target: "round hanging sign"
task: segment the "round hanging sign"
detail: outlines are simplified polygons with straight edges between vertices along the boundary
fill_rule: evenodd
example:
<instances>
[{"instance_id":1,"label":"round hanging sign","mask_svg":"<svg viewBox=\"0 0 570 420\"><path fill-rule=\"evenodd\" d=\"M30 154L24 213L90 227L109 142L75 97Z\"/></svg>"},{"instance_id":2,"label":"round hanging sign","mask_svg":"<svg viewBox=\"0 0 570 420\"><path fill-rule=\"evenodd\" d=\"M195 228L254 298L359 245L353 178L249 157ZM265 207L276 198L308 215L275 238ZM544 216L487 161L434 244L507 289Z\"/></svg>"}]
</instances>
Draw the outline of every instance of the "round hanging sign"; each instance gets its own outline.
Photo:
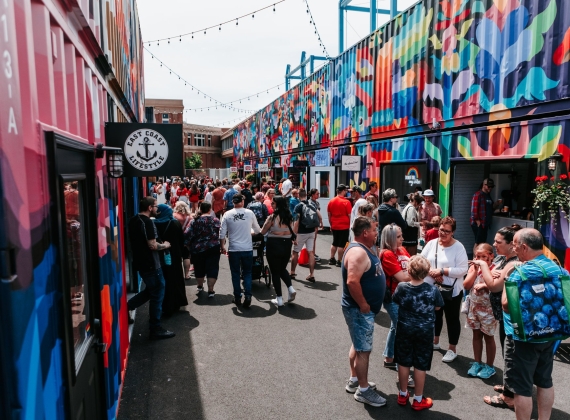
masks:
<instances>
[{"instance_id":1,"label":"round hanging sign","mask_svg":"<svg viewBox=\"0 0 570 420\"><path fill-rule=\"evenodd\" d=\"M169 148L167 143L163 136L158 132L154 130L145 128L131 133L128 137L124 145L124 152L126 160L135 168L144 171L152 171L162 166L166 161L168 156Z\"/></svg>"}]
</instances>

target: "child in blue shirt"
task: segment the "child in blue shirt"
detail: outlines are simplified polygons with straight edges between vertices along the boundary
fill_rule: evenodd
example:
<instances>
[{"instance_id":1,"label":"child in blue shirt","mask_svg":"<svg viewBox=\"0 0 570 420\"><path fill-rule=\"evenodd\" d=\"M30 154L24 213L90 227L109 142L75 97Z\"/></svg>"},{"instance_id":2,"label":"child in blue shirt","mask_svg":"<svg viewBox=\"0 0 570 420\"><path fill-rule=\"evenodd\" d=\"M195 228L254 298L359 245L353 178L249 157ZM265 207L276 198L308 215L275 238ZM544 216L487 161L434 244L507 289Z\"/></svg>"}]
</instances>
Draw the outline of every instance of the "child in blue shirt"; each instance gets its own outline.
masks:
<instances>
[{"instance_id":1,"label":"child in blue shirt","mask_svg":"<svg viewBox=\"0 0 570 420\"><path fill-rule=\"evenodd\" d=\"M411 367L414 366L415 395L412 404L412 409L417 410L429 409L434 405L431 398L423 397L423 390L425 382L426 371L431 369L432 360L435 318L435 311L444 305L443 297L437 288L423 281L430 271L430 262L419 254L409 259L408 272L412 280L398 285L393 295L393 302L399 305L398 321L396 331L394 360L398 365L398 372L400 387L398 399L398 404L403 405L407 404L409 397L407 389L408 377Z\"/></svg>"}]
</instances>

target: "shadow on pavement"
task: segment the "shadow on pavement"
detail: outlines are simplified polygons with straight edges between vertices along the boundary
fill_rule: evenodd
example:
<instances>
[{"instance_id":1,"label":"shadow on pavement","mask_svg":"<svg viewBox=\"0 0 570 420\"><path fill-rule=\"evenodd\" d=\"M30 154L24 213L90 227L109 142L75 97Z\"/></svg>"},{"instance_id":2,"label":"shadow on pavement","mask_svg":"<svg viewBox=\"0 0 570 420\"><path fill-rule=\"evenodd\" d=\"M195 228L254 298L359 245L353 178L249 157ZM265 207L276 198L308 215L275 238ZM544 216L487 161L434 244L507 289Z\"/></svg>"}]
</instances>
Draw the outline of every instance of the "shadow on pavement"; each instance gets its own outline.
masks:
<instances>
[{"instance_id":1,"label":"shadow on pavement","mask_svg":"<svg viewBox=\"0 0 570 420\"><path fill-rule=\"evenodd\" d=\"M290 303L278 308L278 313L282 315L293 319L304 320L308 320L316 318L317 315L314 309L305 307L294 303Z\"/></svg>"},{"instance_id":2,"label":"shadow on pavement","mask_svg":"<svg viewBox=\"0 0 570 420\"><path fill-rule=\"evenodd\" d=\"M299 279L293 280L302 284L309 289L313 289L327 292L330 291L336 291L339 285L335 283L331 282L324 281L320 281L318 277L316 277L316 281L314 283L308 281L304 279Z\"/></svg>"},{"instance_id":3,"label":"shadow on pavement","mask_svg":"<svg viewBox=\"0 0 570 420\"><path fill-rule=\"evenodd\" d=\"M233 295L229 294L216 294L214 298L208 298L207 292L205 291L200 293L192 303L197 305L210 306L224 306L232 304Z\"/></svg>"},{"instance_id":4,"label":"shadow on pavement","mask_svg":"<svg viewBox=\"0 0 570 420\"><path fill-rule=\"evenodd\" d=\"M434 400L434 406L438 400L442 401L447 400L451 400L451 394L452 390L456 388L456 385L450 382L440 380L429 374L426 374L426 381L424 389L424 393L428 396Z\"/></svg>"},{"instance_id":5,"label":"shadow on pavement","mask_svg":"<svg viewBox=\"0 0 570 420\"><path fill-rule=\"evenodd\" d=\"M202 400L198 391L181 394L179 390L199 388L190 331L199 326L199 322L186 311L178 312L162 323L164 327L177 333L172 339L154 341L148 340L148 303L137 309L128 362L118 415L118 419L172 419L189 418L200 420L205 418Z\"/></svg>"},{"instance_id":6,"label":"shadow on pavement","mask_svg":"<svg viewBox=\"0 0 570 420\"><path fill-rule=\"evenodd\" d=\"M248 308L244 308L241 306L234 306L232 309L233 314L240 317L247 318L261 318L270 316L274 315L277 311L277 309L274 305L270 305L269 309L264 308L253 303L255 301L252 301L252 305Z\"/></svg>"}]
</instances>

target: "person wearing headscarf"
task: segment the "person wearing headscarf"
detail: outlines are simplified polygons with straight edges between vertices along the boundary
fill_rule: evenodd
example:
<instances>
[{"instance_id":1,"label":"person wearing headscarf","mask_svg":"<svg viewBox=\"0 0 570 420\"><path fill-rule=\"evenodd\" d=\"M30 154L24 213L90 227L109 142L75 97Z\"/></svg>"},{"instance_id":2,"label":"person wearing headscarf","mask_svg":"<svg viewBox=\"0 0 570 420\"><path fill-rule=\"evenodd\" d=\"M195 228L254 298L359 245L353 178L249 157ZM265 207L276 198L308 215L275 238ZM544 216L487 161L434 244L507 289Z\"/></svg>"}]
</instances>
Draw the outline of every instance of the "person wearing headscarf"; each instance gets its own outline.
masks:
<instances>
[{"instance_id":1,"label":"person wearing headscarf","mask_svg":"<svg viewBox=\"0 0 570 420\"><path fill-rule=\"evenodd\" d=\"M179 221L174 218L172 209L167 204L159 204L157 217L154 222L157 228L159 240L162 242L167 241L171 244L170 253L170 265L162 252L160 256L162 269L165 280L165 292L162 307L163 316L171 316L181 308L179 307L188 305L186 294L184 276L182 265L182 260L190 258L188 250L184 245L183 231Z\"/></svg>"}]
</instances>

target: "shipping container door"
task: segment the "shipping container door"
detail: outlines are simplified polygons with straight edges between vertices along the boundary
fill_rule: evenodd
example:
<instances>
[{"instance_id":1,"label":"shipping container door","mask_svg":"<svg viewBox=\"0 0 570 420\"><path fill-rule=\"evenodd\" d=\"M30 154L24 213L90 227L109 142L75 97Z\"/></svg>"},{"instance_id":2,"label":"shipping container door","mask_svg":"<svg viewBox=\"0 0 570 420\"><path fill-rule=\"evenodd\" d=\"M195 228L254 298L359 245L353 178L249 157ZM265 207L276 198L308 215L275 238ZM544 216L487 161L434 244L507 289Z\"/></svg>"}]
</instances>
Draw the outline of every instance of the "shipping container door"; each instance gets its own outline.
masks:
<instances>
[{"instance_id":1,"label":"shipping container door","mask_svg":"<svg viewBox=\"0 0 570 420\"><path fill-rule=\"evenodd\" d=\"M90 419L100 419L103 414L104 402L102 372L102 352L106 351L106 346L99 342L101 334L100 327L101 311L99 295L96 214L94 155L92 146L59 137L48 132L47 140L50 152L51 180L50 192L53 198L54 229L56 233L61 276L60 287L62 298L59 314L59 323L63 326L64 360L68 393L68 408L70 416L73 420Z\"/></svg>"},{"instance_id":2,"label":"shipping container door","mask_svg":"<svg viewBox=\"0 0 570 420\"><path fill-rule=\"evenodd\" d=\"M450 215L456 219L456 229L454 238L463 244L469 256L472 256L475 240L473 232L470 225L471 205L471 200L474 193L479 190L484 178L485 168L485 164L458 164L454 166L452 184L453 195L450 200L451 204Z\"/></svg>"}]
</instances>

